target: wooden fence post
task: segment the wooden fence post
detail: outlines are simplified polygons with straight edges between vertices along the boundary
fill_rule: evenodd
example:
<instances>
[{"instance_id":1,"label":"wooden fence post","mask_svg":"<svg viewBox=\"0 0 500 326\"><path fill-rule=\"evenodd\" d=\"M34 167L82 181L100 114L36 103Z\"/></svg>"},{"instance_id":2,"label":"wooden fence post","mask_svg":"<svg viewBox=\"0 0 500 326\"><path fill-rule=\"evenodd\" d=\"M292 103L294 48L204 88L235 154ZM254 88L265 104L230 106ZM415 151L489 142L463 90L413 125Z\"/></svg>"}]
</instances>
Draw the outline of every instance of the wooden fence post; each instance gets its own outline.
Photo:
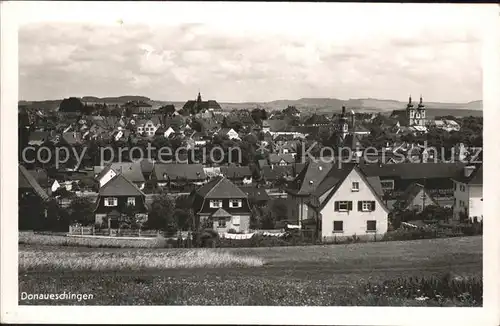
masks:
<instances>
[{"instance_id":1,"label":"wooden fence post","mask_svg":"<svg viewBox=\"0 0 500 326\"><path fill-rule=\"evenodd\" d=\"M138 235L140 238L141 234L141 230L139 227L138 231Z\"/></svg>"},{"instance_id":2,"label":"wooden fence post","mask_svg":"<svg viewBox=\"0 0 500 326\"><path fill-rule=\"evenodd\" d=\"M80 226L80 232L82 236L84 234L83 230L83 226Z\"/></svg>"},{"instance_id":3,"label":"wooden fence post","mask_svg":"<svg viewBox=\"0 0 500 326\"><path fill-rule=\"evenodd\" d=\"M69 234L72 234L72 227L73 226L69 225Z\"/></svg>"},{"instance_id":4,"label":"wooden fence post","mask_svg":"<svg viewBox=\"0 0 500 326\"><path fill-rule=\"evenodd\" d=\"M92 229L92 235L95 235L95 227L93 224Z\"/></svg>"}]
</instances>

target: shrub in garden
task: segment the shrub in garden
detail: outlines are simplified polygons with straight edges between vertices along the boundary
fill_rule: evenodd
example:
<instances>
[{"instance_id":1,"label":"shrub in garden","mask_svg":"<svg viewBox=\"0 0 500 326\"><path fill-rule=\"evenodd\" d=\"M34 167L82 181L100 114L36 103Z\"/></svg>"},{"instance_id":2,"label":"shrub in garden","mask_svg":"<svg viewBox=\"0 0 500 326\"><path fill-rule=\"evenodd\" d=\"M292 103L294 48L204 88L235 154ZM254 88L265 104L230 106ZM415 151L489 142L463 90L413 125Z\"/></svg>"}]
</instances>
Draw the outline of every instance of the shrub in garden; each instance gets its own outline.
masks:
<instances>
[{"instance_id":1,"label":"shrub in garden","mask_svg":"<svg viewBox=\"0 0 500 326\"><path fill-rule=\"evenodd\" d=\"M441 277L413 278L401 278L390 280L377 284L369 283L365 285L365 292L380 297L397 297L422 301L431 300L439 302L446 300L453 300L473 306L478 306L482 305L483 297L483 281L479 278L453 277L448 273Z\"/></svg>"}]
</instances>

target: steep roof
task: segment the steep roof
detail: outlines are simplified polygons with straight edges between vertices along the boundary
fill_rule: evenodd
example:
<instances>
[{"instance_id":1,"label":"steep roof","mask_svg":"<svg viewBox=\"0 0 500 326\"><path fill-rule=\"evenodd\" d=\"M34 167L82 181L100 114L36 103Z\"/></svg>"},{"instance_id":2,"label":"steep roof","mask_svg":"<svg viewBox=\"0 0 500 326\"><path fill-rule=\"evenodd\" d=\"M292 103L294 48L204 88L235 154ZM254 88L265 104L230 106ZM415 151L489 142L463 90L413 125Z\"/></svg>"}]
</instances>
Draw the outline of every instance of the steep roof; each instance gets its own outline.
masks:
<instances>
[{"instance_id":1,"label":"steep roof","mask_svg":"<svg viewBox=\"0 0 500 326\"><path fill-rule=\"evenodd\" d=\"M241 186L240 189L247 194L248 198L257 201L266 201L270 200L270 198L267 192L264 188L258 188L254 186Z\"/></svg>"},{"instance_id":2,"label":"steep roof","mask_svg":"<svg viewBox=\"0 0 500 326\"><path fill-rule=\"evenodd\" d=\"M250 177L252 176L252 172L249 166L222 166L224 167L220 167L220 171L225 177L230 178L237 178Z\"/></svg>"},{"instance_id":3,"label":"steep roof","mask_svg":"<svg viewBox=\"0 0 500 326\"><path fill-rule=\"evenodd\" d=\"M228 217L232 216L232 215L222 208L220 208L212 214L211 217Z\"/></svg>"},{"instance_id":4,"label":"steep roof","mask_svg":"<svg viewBox=\"0 0 500 326\"><path fill-rule=\"evenodd\" d=\"M34 192L40 197L44 200L47 200L49 197L47 193L45 191L40 185L35 178L24 166L20 165L19 164L18 187L20 189L33 189Z\"/></svg>"},{"instance_id":5,"label":"steep roof","mask_svg":"<svg viewBox=\"0 0 500 326\"><path fill-rule=\"evenodd\" d=\"M118 174L104 185L104 186L99 189L99 195L102 196L144 196L144 193L139 189L130 181L122 174Z\"/></svg>"},{"instance_id":6,"label":"steep roof","mask_svg":"<svg viewBox=\"0 0 500 326\"><path fill-rule=\"evenodd\" d=\"M295 159L293 155L289 154L278 154L273 153L269 154L269 161L272 165L273 164L281 162L281 160L283 160L288 164L295 162Z\"/></svg>"},{"instance_id":7,"label":"steep roof","mask_svg":"<svg viewBox=\"0 0 500 326\"><path fill-rule=\"evenodd\" d=\"M308 204L316 208L322 209L343 183L347 176L355 169L371 190L374 195L385 210L388 211L386 206L382 199L383 192L381 188L380 179L377 177L368 178L358 166L357 164L351 163L345 163L340 167L334 163L334 165L325 178L313 193ZM320 196L326 193L328 193L327 197L321 202L319 200Z\"/></svg>"},{"instance_id":8,"label":"steep roof","mask_svg":"<svg viewBox=\"0 0 500 326\"><path fill-rule=\"evenodd\" d=\"M206 178L206 175L203 169L203 164L187 164L165 163L156 163L153 168L153 172L157 180L166 180L165 176L171 179L177 179L198 180L202 180Z\"/></svg>"},{"instance_id":9,"label":"steep roof","mask_svg":"<svg viewBox=\"0 0 500 326\"><path fill-rule=\"evenodd\" d=\"M216 199L229 198L248 198L247 194L235 185L228 179L224 177L217 177L203 186L199 188L196 192L198 195L204 198L212 198Z\"/></svg>"},{"instance_id":10,"label":"steep roof","mask_svg":"<svg viewBox=\"0 0 500 326\"><path fill-rule=\"evenodd\" d=\"M295 179L288 190L288 192L298 195L308 195L315 191L318 186L323 180L332 168L333 163L329 162L317 161L309 161L303 169Z\"/></svg>"},{"instance_id":11,"label":"steep roof","mask_svg":"<svg viewBox=\"0 0 500 326\"><path fill-rule=\"evenodd\" d=\"M424 191L427 196L431 198L432 198L428 191L425 190L424 186L418 183L412 183L399 198L396 203L397 206L403 208L407 208L410 204L421 191Z\"/></svg>"},{"instance_id":12,"label":"steep roof","mask_svg":"<svg viewBox=\"0 0 500 326\"><path fill-rule=\"evenodd\" d=\"M453 179L457 181L471 185L483 185L483 178L482 165L478 166L476 166L474 171L471 173L469 177L465 177L464 173L464 169L460 170L457 174Z\"/></svg>"},{"instance_id":13,"label":"steep roof","mask_svg":"<svg viewBox=\"0 0 500 326\"><path fill-rule=\"evenodd\" d=\"M282 166L276 165L278 166L272 166L266 165L261 168L261 174L268 180L275 180L282 177L290 177L295 178L304 168L305 164L301 163L293 163L288 165Z\"/></svg>"},{"instance_id":14,"label":"steep roof","mask_svg":"<svg viewBox=\"0 0 500 326\"><path fill-rule=\"evenodd\" d=\"M104 167L100 166L94 166L94 173L98 175L98 179L102 177L110 169L114 170L118 174L122 174L129 180L133 182L144 182L145 180L142 171L141 166L139 162L114 162Z\"/></svg>"},{"instance_id":15,"label":"steep roof","mask_svg":"<svg viewBox=\"0 0 500 326\"><path fill-rule=\"evenodd\" d=\"M465 164L463 163L399 163L397 164L360 164L361 170L368 176L393 177L399 177L402 179L413 179L436 178L451 178L457 176L457 173L462 171Z\"/></svg>"},{"instance_id":16,"label":"steep roof","mask_svg":"<svg viewBox=\"0 0 500 326\"><path fill-rule=\"evenodd\" d=\"M333 165L325 177L320 183L317 187L312 193L313 196L319 197L333 187L334 187L334 192L341 185L343 181L355 167L355 164L351 163L343 163L340 169L337 164L333 164Z\"/></svg>"}]
</instances>

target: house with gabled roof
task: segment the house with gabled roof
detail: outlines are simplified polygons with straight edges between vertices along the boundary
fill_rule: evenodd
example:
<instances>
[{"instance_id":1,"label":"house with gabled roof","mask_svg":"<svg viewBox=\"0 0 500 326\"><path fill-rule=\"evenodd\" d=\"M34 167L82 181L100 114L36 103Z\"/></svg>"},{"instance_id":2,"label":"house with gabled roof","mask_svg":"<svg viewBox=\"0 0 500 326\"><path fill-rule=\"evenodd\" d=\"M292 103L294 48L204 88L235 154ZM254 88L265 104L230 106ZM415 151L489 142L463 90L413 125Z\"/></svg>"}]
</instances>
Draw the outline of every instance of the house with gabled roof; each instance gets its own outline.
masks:
<instances>
[{"instance_id":1,"label":"house with gabled roof","mask_svg":"<svg viewBox=\"0 0 500 326\"><path fill-rule=\"evenodd\" d=\"M188 164L166 163L156 163L153 168L151 175L151 179L157 181L157 186L162 187L169 185L171 183L176 183L183 182L187 184L201 185L206 182L207 177L204 171L202 164Z\"/></svg>"},{"instance_id":2,"label":"house with gabled roof","mask_svg":"<svg viewBox=\"0 0 500 326\"><path fill-rule=\"evenodd\" d=\"M294 163L295 161L294 155L290 154L281 154L271 153L268 158L269 162L269 165L274 166L285 166Z\"/></svg>"},{"instance_id":3,"label":"house with gabled roof","mask_svg":"<svg viewBox=\"0 0 500 326\"><path fill-rule=\"evenodd\" d=\"M145 194L139 189L122 174L118 174L99 189L99 193L94 211L95 215L95 223L98 224L106 223L110 228L117 228L120 216L126 212L127 207L134 207L136 211L135 215L137 219L144 221L147 219L147 208L145 204Z\"/></svg>"},{"instance_id":4,"label":"house with gabled roof","mask_svg":"<svg viewBox=\"0 0 500 326\"><path fill-rule=\"evenodd\" d=\"M464 163L409 163L387 164L360 164L360 167L367 176L379 176L384 190L388 196L387 198L396 200L413 182L421 183L441 206L453 205L453 192L454 190L453 177L459 175L465 165Z\"/></svg>"},{"instance_id":5,"label":"house with gabled roof","mask_svg":"<svg viewBox=\"0 0 500 326\"><path fill-rule=\"evenodd\" d=\"M400 197L395 201L393 205L388 205L389 208L393 208L401 210L408 210L415 211L420 213L428 206L437 206L438 204L434 198L425 188L422 184L418 183L412 183Z\"/></svg>"},{"instance_id":6,"label":"house with gabled roof","mask_svg":"<svg viewBox=\"0 0 500 326\"><path fill-rule=\"evenodd\" d=\"M337 239L355 236L371 240L377 235L381 236L387 232L388 226L388 210L382 198L383 193L378 177L367 177L357 165L352 163L326 165L319 162L312 162L305 171L302 178L296 180L300 185L299 191L290 191L291 196L301 198L302 202L295 214L289 216L297 219L299 226L311 220L323 242L329 242Z\"/></svg>"},{"instance_id":7,"label":"house with gabled roof","mask_svg":"<svg viewBox=\"0 0 500 326\"><path fill-rule=\"evenodd\" d=\"M228 166L224 166L220 167L220 171L222 175L229 179L234 183L239 184L251 184L252 182L252 172L249 166L238 166L230 165Z\"/></svg>"},{"instance_id":8,"label":"house with gabled roof","mask_svg":"<svg viewBox=\"0 0 500 326\"><path fill-rule=\"evenodd\" d=\"M94 166L94 175L96 179L99 183L101 188L103 186L118 174L121 174L140 189L143 189L145 184L145 179L142 170L140 162L114 162L116 163L111 163L106 166Z\"/></svg>"},{"instance_id":9,"label":"house with gabled roof","mask_svg":"<svg viewBox=\"0 0 500 326\"><path fill-rule=\"evenodd\" d=\"M230 128L220 128L216 133L217 135L222 136L227 136L229 139L234 140L241 140L240 136L239 135L234 129Z\"/></svg>"},{"instance_id":10,"label":"house with gabled roof","mask_svg":"<svg viewBox=\"0 0 500 326\"><path fill-rule=\"evenodd\" d=\"M205 223L211 224L214 230L220 233L224 233L232 229L238 232L249 232L251 210L248 200L248 195L228 179L222 176L214 179L192 193L193 203L193 208L198 221L202 225Z\"/></svg>"},{"instance_id":11,"label":"house with gabled roof","mask_svg":"<svg viewBox=\"0 0 500 326\"><path fill-rule=\"evenodd\" d=\"M481 223L483 216L483 177L482 164L480 165L469 165L464 167L457 175L453 177L454 189L453 220L460 221L461 214L472 221L476 220Z\"/></svg>"}]
</instances>

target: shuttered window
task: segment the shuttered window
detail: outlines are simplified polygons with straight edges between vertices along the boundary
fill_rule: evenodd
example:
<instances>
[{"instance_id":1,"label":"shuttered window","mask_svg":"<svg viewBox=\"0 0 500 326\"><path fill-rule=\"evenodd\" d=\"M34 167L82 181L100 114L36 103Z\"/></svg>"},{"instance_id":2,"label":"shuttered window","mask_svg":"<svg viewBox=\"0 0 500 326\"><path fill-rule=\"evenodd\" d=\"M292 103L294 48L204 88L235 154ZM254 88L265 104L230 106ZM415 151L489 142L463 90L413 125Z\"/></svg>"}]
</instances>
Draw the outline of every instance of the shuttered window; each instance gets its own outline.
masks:
<instances>
[{"instance_id":1,"label":"shuttered window","mask_svg":"<svg viewBox=\"0 0 500 326\"><path fill-rule=\"evenodd\" d=\"M358 201L358 211L368 212L370 211L374 211L376 206L375 201Z\"/></svg>"},{"instance_id":2,"label":"shuttered window","mask_svg":"<svg viewBox=\"0 0 500 326\"><path fill-rule=\"evenodd\" d=\"M351 211L352 209L352 201L335 201L334 206L335 204L334 210L337 211Z\"/></svg>"}]
</instances>

